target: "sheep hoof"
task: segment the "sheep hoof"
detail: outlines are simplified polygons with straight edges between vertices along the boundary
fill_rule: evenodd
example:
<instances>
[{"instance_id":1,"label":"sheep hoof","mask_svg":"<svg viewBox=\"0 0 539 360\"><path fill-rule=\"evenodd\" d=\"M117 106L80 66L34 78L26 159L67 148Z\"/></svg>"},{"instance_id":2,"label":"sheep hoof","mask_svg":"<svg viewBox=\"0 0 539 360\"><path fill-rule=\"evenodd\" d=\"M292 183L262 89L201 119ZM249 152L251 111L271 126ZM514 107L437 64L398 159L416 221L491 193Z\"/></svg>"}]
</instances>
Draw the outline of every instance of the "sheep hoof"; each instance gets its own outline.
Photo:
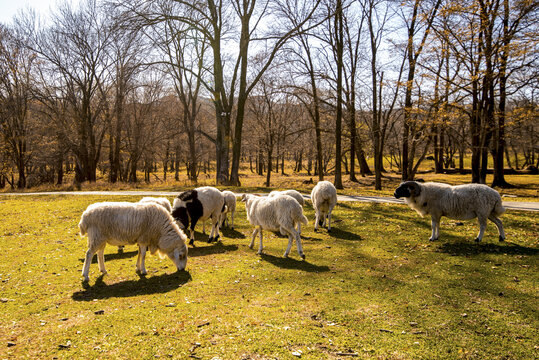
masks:
<instances>
[{"instance_id":1,"label":"sheep hoof","mask_svg":"<svg viewBox=\"0 0 539 360\"><path fill-rule=\"evenodd\" d=\"M220 235L217 235L217 236L213 238L214 243L215 242L218 242L220 237Z\"/></svg>"},{"instance_id":2,"label":"sheep hoof","mask_svg":"<svg viewBox=\"0 0 539 360\"><path fill-rule=\"evenodd\" d=\"M316 228L315 227L314 232L317 232L319 230Z\"/></svg>"},{"instance_id":3,"label":"sheep hoof","mask_svg":"<svg viewBox=\"0 0 539 360\"><path fill-rule=\"evenodd\" d=\"M285 253L283 256L284 258L288 258L288 254Z\"/></svg>"},{"instance_id":4,"label":"sheep hoof","mask_svg":"<svg viewBox=\"0 0 539 360\"><path fill-rule=\"evenodd\" d=\"M305 256L306 255L302 254L299 256L304 260L305 260Z\"/></svg>"},{"instance_id":5,"label":"sheep hoof","mask_svg":"<svg viewBox=\"0 0 539 360\"><path fill-rule=\"evenodd\" d=\"M189 241L189 245L195 246L194 245L194 239L192 239Z\"/></svg>"},{"instance_id":6,"label":"sheep hoof","mask_svg":"<svg viewBox=\"0 0 539 360\"><path fill-rule=\"evenodd\" d=\"M436 241L439 239L437 238L431 238L433 237L429 238L429 241Z\"/></svg>"},{"instance_id":7,"label":"sheep hoof","mask_svg":"<svg viewBox=\"0 0 539 360\"><path fill-rule=\"evenodd\" d=\"M210 243L212 243L214 238L210 237L207 242Z\"/></svg>"},{"instance_id":8,"label":"sheep hoof","mask_svg":"<svg viewBox=\"0 0 539 360\"><path fill-rule=\"evenodd\" d=\"M500 242L504 242L505 240L505 238L501 236L499 236L499 240Z\"/></svg>"},{"instance_id":9,"label":"sheep hoof","mask_svg":"<svg viewBox=\"0 0 539 360\"><path fill-rule=\"evenodd\" d=\"M329 234L331 232L331 228L328 228L327 232L328 231Z\"/></svg>"},{"instance_id":10,"label":"sheep hoof","mask_svg":"<svg viewBox=\"0 0 539 360\"><path fill-rule=\"evenodd\" d=\"M478 237L476 239L475 237L475 242L478 243L482 240Z\"/></svg>"}]
</instances>

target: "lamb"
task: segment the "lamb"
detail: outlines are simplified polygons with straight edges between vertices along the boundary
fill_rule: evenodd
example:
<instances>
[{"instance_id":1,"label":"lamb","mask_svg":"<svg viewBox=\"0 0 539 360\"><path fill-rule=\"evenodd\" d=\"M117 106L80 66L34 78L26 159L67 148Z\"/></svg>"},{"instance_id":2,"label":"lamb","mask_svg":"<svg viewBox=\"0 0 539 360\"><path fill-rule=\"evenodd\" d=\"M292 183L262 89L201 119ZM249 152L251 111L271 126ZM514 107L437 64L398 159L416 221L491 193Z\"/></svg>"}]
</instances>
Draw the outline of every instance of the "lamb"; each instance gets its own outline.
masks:
<instances>
[{"instance_id":1,"label":"lamb","mask_svg":"<svg viewBox=\"0 0 539 360\"><path fill-rule=\"evenodd\" d=\"M331 182L327 181L319 181L316 186L312 190L311 194L311 198L316 214L315 225L314 230L317 231L319 225L323 227L326 225L326 218L328 222L328 232L332 231L331 230L331 213L337 202L337 192L335 186Z\"/></svg>"},{"instance_id":2,"label":"lamb","mask_svg":"<svg viewBox=\"0 0 539 360\"><path fill-rule=\"evenodd\" d=\"M279 194L286 195L288 195L292 197L303 207L305 203L305 201L302 195L298 191L294 190L289 190L279 191L275 190L270 192L268 196L270 197L275 196ZM298 223L297 227L297 231L301 234L301 223Z\"/></svg>"},{"instance_id":3,"label":"lamb","mask_svg":"<svg viewBox=\"0 0 539 360\"><path fill-rule=\"evenodd\" d=\"M220 190L213 187L208 186L181 192L173 202L172 215L182 229L190 228L190 245L194 245L194 230L196 225L199 220L204 221L211 218L212 224L211 232L208 241L210 243L218 240L219 236L219 224L222 212L226 210L224 197Z\"/></svg>"},{"instance_id":4,"label":"lamb","mask_svg":"<svg viewBox=\"0 0 539 360\"><path fill-rule=\"evenodd\" d=\"M162 206L170 213L172 210L170 202L167 198L163 197L158 198L152 197L144 197L138 202L150 202L155 203ZM120 245L119 247L118 245L118 253L123 253L124 247L124 245Z\"/></svg>"},{"instance_id":5,"label":"lamb","mask_svg":"<svg viewBox=\"0 0 539 360\"><path fill-rule=\"evenodd\" d=\"M224 197L226 208L223 212L221 216L221 220L220 224L221 228L226 222L227 227L229 225L228 218L228 213L230 213L231 219L231 229L234 229L234 216L236 208L236 196L233 192L226 190L222 192Z\"/></svg>"},{"instance_id":6,"label":"lamb","mask_svg":"<svg viewBox=\"0 0 539 360\"><path fill-rule=\"evenodd\" d=\"M482 240L488 218L496 225L499 233L499 241L505 241L505 232L501 221L498 217L505 212L500 195L497 191L484 184L469 184L453 186L442 183L429 182L421 184L415 181L407 181L400 184L393 194L397 199L403 197L408 205L422 216L430 214L431 219L432 234L429 241L438 240L440 219L443 215L451 219L466 220L478 218L480 229L479 234L474 241L478 242Z\"/></svg>"},{"instance_id":7,"label":"lamb","mask_svg":"<svg viewBox=\"0 0 539 360\"><path fill-rule=\"evenodd\" d=\"M305 259L299 234L295 229L295 224L300 223L307 224L308 220L303 214L303 209L295 199L287 195L278 195L270 197L260 197L248 194L243 194L242 201L246 203L247 220L255 227L249 247L253 248L256 235L259 233L260 241L258 254L262 254L263 248L263 230L269 230L273 231L280 230L281 234L288 235L289 239L288 245L283 257L288 257L295 238L298 253L302 259Z\"/></svg>"},{"instance_id":8,"label":"lamb","mask_svg":"<svg viewBox=\"0 0 539 360\"><path fill-rule=\"evenodd\" d=\"M90 205L82 214L79 226L81 236L88 234L88 249L86 253L82 274L85 282L89 281L89 268L93 256L97 251L99 268L103 275L107 273L104 262L104 251L106 244L115 245L137 244L140 248L136 266L136 270L146 275L145 256L148 248L152 254L159 253L160 257L168 256L174 263L179 271L184 270L186 266L187 256L186 236L179 228L165 208L152 202L144 203L114 202L104 202Z\"/></svg>"}]
</instances>

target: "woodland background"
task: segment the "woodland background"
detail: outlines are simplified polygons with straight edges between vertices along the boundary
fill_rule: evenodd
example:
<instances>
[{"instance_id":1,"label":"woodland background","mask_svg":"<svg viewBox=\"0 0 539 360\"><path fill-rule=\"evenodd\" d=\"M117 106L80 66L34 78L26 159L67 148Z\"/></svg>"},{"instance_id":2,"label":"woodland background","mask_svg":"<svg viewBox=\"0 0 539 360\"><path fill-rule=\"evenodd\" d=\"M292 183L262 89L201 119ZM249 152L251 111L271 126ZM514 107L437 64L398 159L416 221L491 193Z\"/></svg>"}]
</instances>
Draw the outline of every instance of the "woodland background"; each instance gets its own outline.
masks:
<instances>
[{"instance_id":1,"label":"woodland background","mask_svg":"<svg viewBox=\"0 0 539 360\"><path fill-rule=\"evenodd\" d=\"M0 24L0 187L21 189L46 184L95 182L100 177L111 183L152 181L156 178L179 177L183 171L194 184L203 173L211 173L218 185L241 185L240 166L265 176L269 187L272 172L284 172L285 163L320 180L331 173L340 189L344 177L355 182L360 175L375 174L374 189L381 189L383 172L392 169L404 180L413 178L426 162L437 172L471 172L470 182L485 183L487 171L493 170L493 186L510 186L503 175L509 171L536 171L539 164L539 129L537 97L539 90L538 1L464 0L459 2L440 0L287 0L262 1L248 0L142 0L108 1L83 0L78 4L62 3L46 18L30 10L19 13L10 24Z\"/></svg>"}]
</instances>

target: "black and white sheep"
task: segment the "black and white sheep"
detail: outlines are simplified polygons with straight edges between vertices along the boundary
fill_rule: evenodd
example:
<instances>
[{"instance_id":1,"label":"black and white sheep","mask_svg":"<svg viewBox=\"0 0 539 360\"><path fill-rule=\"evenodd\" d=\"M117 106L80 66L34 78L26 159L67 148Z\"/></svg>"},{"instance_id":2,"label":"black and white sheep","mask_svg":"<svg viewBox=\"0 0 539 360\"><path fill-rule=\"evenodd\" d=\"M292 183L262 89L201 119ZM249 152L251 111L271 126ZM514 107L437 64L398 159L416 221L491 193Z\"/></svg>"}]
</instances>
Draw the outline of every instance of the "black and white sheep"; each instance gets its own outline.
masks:
<instances>
[{"instance_id":1,"label":"black and white sheep","mask_svg":"<svg viewBox=\"0 0 539 360\"><path fill-rule=\"evenodd\" d=\"M226 222L226 226L230 226L231 229L234 229L234 218L236 207L236 195L230 191L226 190L222 192L224 197L226 209L222 212L220 226L222 227ZM228 221L228 216L229 212L231 216L230 225Z\"/></svg>"},{"instance_id":2,"label":"black and white sheep","mask_svg":"<svg viewBox=\"0 0 539 360\"><path fill-rule=\"evenodd\" d=\"M335 186L331 182L327 181L319 181L316 186L312 189L311 196L312 203L316 213L315 225L314 230L317 231L319 225L325 227L327 219L328 225L328 231L331 231L331 213L337 202L337 192Z\"/></svg>"},{"instance_id":3,"label":"black and white sheep","mask_svg":"<svg viewBox=\"0 0 539 360\"><path fill-rule=\"evenodd\" d=\"M270 197L263 197L247 194L242 194L242 201L246 203L247 220L255 227L249 247L253 248L256 235L259 233L260 241L258 254L262 254L263 248L263 230L277 231L278 230L284 235L288 235L289 239L288 245L283 257L288 257L295 238L298 252L301 258L306 259L302 247L300 235L295 228L296 224L300 223L307 224L308 220L303 214L303 209L295 199L287 195L278 195Z\"/></svg>"},{"instance_id":4,"label":"black and white sheep","mask_svg":"<svg viewBox=\"0 0 539 360\"><path fill-rule=\"evenodd\" d=\"M303 207L305 203L305 200L302 194L295 190L285 190L281 191L275 190L270 192L268 196L270 197L275 196L280 194L285 195L291 196L292 197ZM297 227L297 231L301 234L301 223L298 223Z\"/></svg>"},{"instance_id":5,"label":"black and white sheep","mask_svg":"<svg viewBox=\"0 0 539 360\"><path fill-rule=\"evenodd\" d=\"M116 202L104 202L90 205L82 214L79 226L81 236L88 234L88 249L86 253L82 274L85 281L89 281L89 268L93 256L97 251L99 270L106 275L104 260L104 249L107 244L116 246L121 245L136 244L140 247L136 267L142 274L146 274L145 257L147 249L154 255L157 251L161 257L168 256L174 263L179 271L185 269L187 258L186 236L179 228L169 212L162 206L152 202L142 203Z\"/></svg>"},{"instance_id":6,"label":"black and white sheep","mask_svg":"<svg viewBox=\"0 0 539 360\"><path fill-rule=\"evenodd\" d=\"M423 217L427 214L431 214L431 221L432 233L430 241L437 240L439 236L440 217L445 216L452 219L463 220L469 220L477 217L480 227L479 233L475 241L481 241L489 218L497 226L500 241L505 241L505 234L502 222L498 217L505 212L500 194L495 190L486 185L480 184L469 184L453 186L447 184L434 182L420 183L413 181L407 181L400 184L393 194L397 198L403 197L408 205Z\"/></svg>"},{"instance_id":7,"label":"black and white sheep","mask_svg":"<svg viewBox=\"0 0 539 360\"><path fill-rule=\"evenodd\" d=\"M194 245L194 230L196 225L199 220L203 222L211 218L212 226L208 242L218 241L219 235L219 225L221 213L226 210L224 197L220 190L213 187L208 186L181 192L173 202L172 215L182 229L190 228L190 245Z\"/></svg>"}]
</instances>

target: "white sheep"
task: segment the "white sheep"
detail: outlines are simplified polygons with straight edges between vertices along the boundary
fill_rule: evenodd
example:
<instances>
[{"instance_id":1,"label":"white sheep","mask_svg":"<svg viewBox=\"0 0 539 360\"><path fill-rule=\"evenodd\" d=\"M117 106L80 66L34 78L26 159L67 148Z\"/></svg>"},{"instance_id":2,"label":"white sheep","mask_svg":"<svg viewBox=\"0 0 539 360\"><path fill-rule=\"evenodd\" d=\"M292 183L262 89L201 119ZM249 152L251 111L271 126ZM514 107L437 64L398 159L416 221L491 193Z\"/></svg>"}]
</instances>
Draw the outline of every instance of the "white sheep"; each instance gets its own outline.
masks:
<instances>
[{"instance_id":1,"label":"white sheep","mask_svg":"<svg viewBox=\"0 0 539 360\"><path fill-rule=\"evenodd\" d=\"M221 214L221 220L220 225L222 226L226 223L227 226L229 226L228 217L228 213L230 213L231 220L230 222L231 226L230 224L231 229L234 229L234 218L236 207L236 196L233 192L227 190L223 191L222 191L224 198L226 207L225 211Z\"/></svg>"},{"instance_id":2,"label":"white sheep","mask_svg":"<svg viewBox=\"0 0 539 360\"><path fill-rule=\"evenodd\" d=\"M174 263L179 271L185 269L187 258L186 236L179 228L165 208L152 202L142 203L116 202L104 202L90 205L82 214L79 226L81 236L88 233L88 249L86 253L82 274L84 281L89 281L89 268L93 256L97 251L99 269L103 274L107 274L104 262L104 251L106 244L117 246L119 245L136 244L140 247L136 268L143 274L147 273L145 266L145 256L148 248L152 254L158 252L161 257L168 256Z\"/></svg>"},{"instance_id":3,"label":"white sheep","mask_svg":"<svg viewBox=\"0 0 539 360\"><path fill-rule=\"evenodd\" d=\"M407 181L400 184L393 194L397 198L404 197L407 204L422 216L430 214L432 231L430 241L437 240L439 236L440 217L445 216L452 219L469 220L477 217L481 228L475 242L481 241L489 218L496 225L499 233L499 241L505 241L505 234L502 223L498 216L504 213L505 209L502 204L501 198L498 192L486 185L480 184L469 184L453 186L447 184L434 182L420 183L413 181Z\"/></svg>"},{"instance_id":4,"label":"white sheep","mask_svg":"<svg viewBox=\"0 0 539 360\"><path fill-rule=\"evenodd\" d=\"M208 186L181 192L173 202L172 215L182 229L190 228L190 245L194 245L194 230L196 225L199 220L203 222L211 217L212 227L208 242L218 241L219 235L219 225L222 212L226 210L224 197L220 190L213 187Z\"/></svg>"},{"instance_id":5,"label":"white sheep","mask_svg":"<svg viewBox=\"0 0 539 360\"><path fill-rule=\"evenodd\" d=\"M147 202L154 203L163 206L169 213L173 210L172 209L170 202L167 198L163 197L155 198L157 197L144 197L138 202L143 203ZM120 245L119 247L118 245L118 253L123 253L124 247L124 245Z\"/></svg>"},{"instance_id":6,"label":"white sheep","mask_svg":"<svg viewBox=\"0 0 539 360\"><path fill-rule=\"evenodd\" d=\"M271 197L260 197L248 194L243 194L242 201L246 203L247 220L255 227L249 247L253 248L256 235L259 232L260 241L258 254L262 254L263 248L263 230L275 231L280 230L281 234L288 235L289 239L288 245L283 257L288 257L295 238L298 253L302 259L305 259L299 234L295 229L295 224L300 223L307 224L308 220L303 214L303 209L295 199L287 195L278 195Z\"/></svg>"},{"instance_id":7,"label":"white sheep","mask_svg":"<svg viewBox=\"0 0 539 360\"><path fill-rule=\"evenodd\" d=\"M172 207L170 201L165 197L158 197L160 198L152 197L144 197L138 202L152 202L158 204L162 206L170 213L172 212Z\"/></svg>"},{"instance_id":8,"label":"white sheep","mask_svg":"<svg viewBox=\"0 0 539 360\"><path fill-rule=\"evenodd\" d=\"M305 203L305 200L302 195L298 191L294 190L285 190L281 191L275 190L270 192L268 196L271 197L275 196L279 194L286 195L288 195L292 197L303 207ZM297 231L301 234L301 223L298 223L297 227Z\"/></svg>"},{"instance_id":9,"label":"white sheep","mask_svg":"<svg viewBox=\"0 0 539 360\"><path fill-rule=\"evenodd\" d=\"M331 231L331 213L337 202L337 192L335 186L331 182L327 181L319 181L316 186L312 189L311 196L312 203L316 213L315 225L314 230L317 231L319 225L323 227L326 225L326 218L328 222L328 232Z\"/></svg>"}]
</instances>

